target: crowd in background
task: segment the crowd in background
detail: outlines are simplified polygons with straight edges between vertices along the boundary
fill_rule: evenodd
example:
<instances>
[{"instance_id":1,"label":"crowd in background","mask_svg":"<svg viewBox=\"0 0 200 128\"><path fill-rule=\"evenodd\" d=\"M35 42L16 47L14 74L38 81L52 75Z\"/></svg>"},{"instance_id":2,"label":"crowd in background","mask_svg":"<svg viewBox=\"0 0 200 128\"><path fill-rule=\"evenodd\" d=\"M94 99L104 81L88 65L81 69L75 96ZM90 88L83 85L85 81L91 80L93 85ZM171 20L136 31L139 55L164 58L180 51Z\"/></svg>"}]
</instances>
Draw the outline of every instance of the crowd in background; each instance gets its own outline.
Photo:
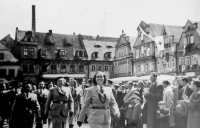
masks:
<instances>
[{"instance_id":1,"label":"crowd in background","mask_svg":"<svg viewBox=\"0 0 200 128\"><path fill-rule=\"evenodd\" d=\"M149 81L125 82L114 83L110 80L106 80L105 85L103 85L112 89L112 93L118 106L120 113L120 118L111 113L111 122L110 127L115 128L199 128L200 124L200 81L196 79L194 80L187 77L177 77L172 83L166 80L161 83L157 82L157 73L151 73ZM45 83L44 81L40 81L35 85L28 81L13 83L9 85L3 86L0 89L0 128L3 128L3 125L6 121L10 127L32 128L34 123L36 124L36 128L42 128L44 124L48 124L48 128L52 125L56 124L59 128L66 127L65 119L66 121L68 119L69 128L73 128L74 124L77 120L82 109L86 101L87 94L87 90L95 85L92 78L79 84L76 80L72 78L67 79L59 78L54 82ZM72 104L74 105L68 105L66 112L58 112L59 119L51 116L49 109L57 109L58 105L53 106L54 103L59 105ZM86 124L88 121L88 109L85 114L84 121ZM64 98L63 93L67 91L68 87L70 91L68 95ZM56 92L52 91L54 88L58 88ZM55 101L56 98L60 100ZM63 92L62 88L66 91Z\"/></svg>"}]
</instances>

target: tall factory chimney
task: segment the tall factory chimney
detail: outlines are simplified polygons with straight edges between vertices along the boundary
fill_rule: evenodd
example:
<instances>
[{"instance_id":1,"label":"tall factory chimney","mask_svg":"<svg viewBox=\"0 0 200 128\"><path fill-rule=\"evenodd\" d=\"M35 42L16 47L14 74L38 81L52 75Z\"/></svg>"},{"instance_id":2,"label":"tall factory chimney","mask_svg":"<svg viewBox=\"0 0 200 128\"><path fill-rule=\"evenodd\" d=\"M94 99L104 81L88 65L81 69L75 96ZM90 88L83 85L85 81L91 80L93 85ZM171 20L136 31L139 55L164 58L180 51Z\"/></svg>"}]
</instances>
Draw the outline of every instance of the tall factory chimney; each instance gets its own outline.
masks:
<instances>
[{"instance_id":1,"label":"tall factory chimney","mask_svg":"<svg viewBox=\"0 0 200 128\"><path fill-rule=\"evenodd\" d=\"M35 9L35 5L32 5L32 31L35 32L36 30L36 22Z\"/></svg>"}]
</instances>

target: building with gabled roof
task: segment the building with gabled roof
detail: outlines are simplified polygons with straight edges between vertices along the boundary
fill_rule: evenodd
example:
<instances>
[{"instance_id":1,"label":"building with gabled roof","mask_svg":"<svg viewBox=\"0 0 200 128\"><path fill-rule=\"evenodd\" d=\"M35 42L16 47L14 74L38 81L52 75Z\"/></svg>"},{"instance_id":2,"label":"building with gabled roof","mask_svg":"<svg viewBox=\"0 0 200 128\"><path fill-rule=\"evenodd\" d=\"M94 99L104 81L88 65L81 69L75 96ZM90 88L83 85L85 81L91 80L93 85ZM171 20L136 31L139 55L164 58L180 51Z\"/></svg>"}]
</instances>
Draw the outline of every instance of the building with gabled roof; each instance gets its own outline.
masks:
<instances>
[{"instance_id":1,"label":"building with gabled roof","mask_svg":"<svg viewBox=\"0 0 200 128\"><path fill-rule=\"evenodd\" d=\"M160 74L168 74L172 75L176 74L177 75L178 68L177 61L177 55L176 53L177 45L180 39L181 35L183 31L182 26L164 25L163 24L162 32L161 30L160 36L163 36L164 44L164 50L160 51L159 52L157 46L155 46L155 55L157 71Z\"/></svg>"},{"instance_id":2,"label":"building with gabled roof","mask_svg":"<svg viewBox=\"0 0 200 128\"><path fill-rule=\"evenodd\" d=\"M200 75L200 38L200 22L196 22L189 20L188 20L183 28L183 32L182 33L179 41L177 46L177 50L178 62L177 61L178 67L178 75L185 75L191 77L195 77Z\"/></svg>"},{"instance_id":3,"label":"building with gabled roof","mask_svg":"<svg viewBox=\"0 0 200 128\"><path fill-rule=\"evenodd\" d=\"M136 39L135 45L133 47L133 64L134 66L133 71L135 76L149 75L150 73L150 72L158 70L156 68L155 51L155 44L153 38L159 36L162 30L163 25L160 24L148 23L141 21L138 27L137 26L138 35Z\"/></svg>"},{"instance_id":4,"label":"building with gabled roof","mask_svg":"<svg viewBox=\"0 0 200 128\"><path fill-rule=\"evenodd\" d=\"M46 33L39 32L27 31L18 30L18 27L16 30L16 42L20 48L21 49L17 52L21 55L17 55L20 57L21 66L21 70L23 73L25 80L31 80L34 82L38 81L40 79L46 80L48 81L53 80L59 76L62 77L72 77L76 79L81 81L84 76L85 78L85 64L84 60L86 60L85 51L79 35L75 35L59 34L53 33L51 29L50 31Z\"/></svg>"},{"instance_id":5,"label":"building with gabled roof","mask_svg":"<svg viewBox=\"0 0 200 128\"><path fill-rule=\"evenodd\" d=\"M12 53L10 48L12 47L13 39L9 36L11 35L7 35L7 36L0 40L0 82L0 86L2 86L1 84L6 83L4 82L8 82L9 79L15 79L13 78L17 77L18 70L20 69L20 65L18 59L14 57Z\"/></svg>"},{"instance_id":6,"label":"building with gabled roof","mask_svg":"<svg viewBox=\"0 0 200 128\"><path fill-rule=\"evenodd\" d=\"M114 77L120 77L131 76L133 72L133 68L131 67L133 67L132 62L133 54L131 46L133 46L135 42L135 39L137 38L126 36L126 33L125 35L123 30L122 33L122 34L117 42L115 49L114 67L114 75L115 73Z\"/></svg>"},{"instance_id":7,"label":"building with gabled roof","mask_svg":"<svg viewBox=\"0 0 200 128\"><path fill-rule=\"evenodd\" d=\"M115 46L117 43L118 38L106 37L105 37L95 36L97 37L85 35L80 35L84 46L86 51L87 61L88 66L87 69L87 78L89 78L93 77L96 72L99 71L103 71L109 80L109 78L114 78L114 69L113 64L115 53Z\"/></svg>"}]
</instances>

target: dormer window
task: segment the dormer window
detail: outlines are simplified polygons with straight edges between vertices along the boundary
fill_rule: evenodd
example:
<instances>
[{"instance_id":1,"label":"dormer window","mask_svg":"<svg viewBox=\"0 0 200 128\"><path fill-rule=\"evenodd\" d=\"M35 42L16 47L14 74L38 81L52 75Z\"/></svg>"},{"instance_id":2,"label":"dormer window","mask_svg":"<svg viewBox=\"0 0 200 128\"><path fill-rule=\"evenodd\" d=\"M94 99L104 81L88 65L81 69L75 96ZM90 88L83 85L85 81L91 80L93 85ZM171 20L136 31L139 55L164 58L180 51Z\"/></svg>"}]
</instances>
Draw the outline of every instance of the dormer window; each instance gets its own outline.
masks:
<instances>
[{"instance_id":1,"label":"dormer window","mask_svg":"<svg viewBox=\"0 0 200 128\"><path fill-rule=\"evenodd\" d=\"M79 57L84 57L84 51L80 50L82 51L79 51Z\"/></svg>"},{"instance_id":2,"label":"dormer window","mask_svg":"<svg viewBox=\"0 0 200 128\"><path fill-rule=\"evenodd\" d=\"M111 59L111 52L107 52L106 54L105 52L105 56L107 59Z\"/></svg>"},{"instance_id":3,"label":"dormer window","mask_svg":"<svg viewBox=\"0 0 200 128\"><path fill-rule=\"evenodd\" d=\"M188 30L190 30L190 27L188 27Z\"/></svg>"},{"instance_id":4,"label":"dormer window","mask_svg":"<svg viewBox=\"0 0 200 128\"><path fill-rule=\"evenodd\" d=\"M109 48L107 49L113 48L113 46L109 46L111 45L105 47Z\"/></svg>"},{"instance_id":5,"label":"dormer window","mask_svg":"<svg viewBox=\"0 0 200 128\"><path fill-rule=\"evenodd\" d=\"M94 45L95 48L101 48L103 46L96 44L98 45Z\"/></svg>"},{"instance_id":6,"label":"dormer window","mask_svg":"<svg viewBox=\"0 0 200 128\"><path fill-rule=\"evenodd\" d=\"M98 52L94 52L92 55L93 58L98 58Z\"/></svg>"},{"instance_id":7,"label":"dormer window","mask_svg":"<svg viewBox=\"0 0 200 128\"><path fill-rule=\"evenodd\" d=\"M47 55L47 50L45 49L41 49L41 55L42 57L46 57Z\"/></svg>"},{"instance_id":8,"label":"dormer window","mask_svg":"<svg viewBox=\"0 0 200 128\"><path fill-rule=\"evenodd\" d=\"M61 50L60 51L60 56L63 57L65 56L65 50L63 49Z\"/></svg>"}]
</instances>

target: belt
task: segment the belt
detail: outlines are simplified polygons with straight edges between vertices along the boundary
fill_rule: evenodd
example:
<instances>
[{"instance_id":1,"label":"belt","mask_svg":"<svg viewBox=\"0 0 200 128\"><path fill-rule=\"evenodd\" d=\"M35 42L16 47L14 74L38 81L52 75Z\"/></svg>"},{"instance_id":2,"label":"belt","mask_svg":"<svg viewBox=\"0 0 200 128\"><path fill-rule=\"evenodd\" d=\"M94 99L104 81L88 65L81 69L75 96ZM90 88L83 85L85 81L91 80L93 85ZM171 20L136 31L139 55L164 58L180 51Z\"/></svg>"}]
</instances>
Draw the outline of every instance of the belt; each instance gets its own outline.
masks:
<instances>
[{"instance_id":1,"label":"belt","mask_svg":"<svg viewBox=\"0 0 200 128\"><path fill-rule=\"evenodd\" d=\"M67 101L53 101L53 103L63 104L67 103Z\"/></svg>"},{"instance_id":2,"label":"belt","mask_svg":"<svg viewBox=\"0 0 200 128\"><path fill-rule=\"evenodd\" d=\"M107 106L101 106L103 107L97 106L92 106L92 109L109 109L111 107Z\"/></svg>"}]
</instances>

